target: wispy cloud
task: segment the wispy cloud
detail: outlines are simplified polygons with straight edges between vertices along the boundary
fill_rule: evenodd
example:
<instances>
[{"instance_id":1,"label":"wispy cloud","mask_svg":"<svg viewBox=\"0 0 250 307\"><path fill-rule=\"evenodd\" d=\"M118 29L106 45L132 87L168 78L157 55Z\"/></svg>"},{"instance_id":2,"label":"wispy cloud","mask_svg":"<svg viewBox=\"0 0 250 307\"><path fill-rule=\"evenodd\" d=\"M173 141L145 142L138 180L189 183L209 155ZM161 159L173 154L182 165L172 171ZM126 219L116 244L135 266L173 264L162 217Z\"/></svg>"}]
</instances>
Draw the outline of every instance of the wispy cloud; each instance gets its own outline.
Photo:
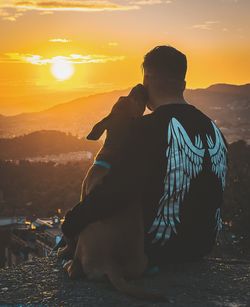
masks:
<instances>
[{"instance_id":1,"label":"wispy cloud","mask_svg":"<svg viewBox=\"0 0 250 307\"><path fill-rule=\"evenodd\" d=\"M51 15L54 13L51 11L43 11L39 12L39 15Z\"/></svg>"},{"instance_id":2,"label":"wispy cloud","mask_svg":"<svg viewBox=\"0 0 250 307\"><path fill-rule=\"evenodd\" d=\"M136 7L128 5L123 5L112 2L105 0L94 0L90 1L82 0L56 0L52 1L48 0L39 1L35 0L29 1L16 1L15 4L18 7L23 7L27 9L31 9L44 10L48 9L51 10L68 10L66 11L72 10L89 11L118 10L126 10L135 9Z\"/></svg>"},{"instance_id":3,"label":"wispy cloud","mask_svg":"<svg viewBox=\"0 0 250 307\"><path fill-rule=\"evenodd\" d=\"M108 45L109 46L113 47L118 46L118 43L116 42L109 42Z\"/></svg>"},{"instance_id":4,"label":"wispy cloud","mask_svg":"<svg viewBox=\"0 0 250 307\"><path fill-rule=\"evenodd\" d=\"M70 11L102 11L106 10L110 11L119 10L125 10L138 9L138 6L122 4L106 0L53 0L55 1L47 0L34 0L24 1L18 0L20 1L10 0L6 1L2 0L0 4L0 8L13 8L27 10L40 10L59 11L63 10Z\"/></svg>"},{"instance_id":5,"label":"wispy cloud","mask_svg":"<svg viewBox=\"0 0 250 307\"><path fill-rule=\"evenodd\" d=\"M40 15L51 14L56 11L76 11L89 12L112 11L123 11L139 9L140 7L134 4L120 4L112 1L106 0L56 0L52 1L48 0L34 0L26 1L4 0L0 2L0 8L1 12L0 17L5 20L14 21L19 17L22 16L25 11L39 11ZM22 10L22 12L19 11Z\"/></svg>"},{"instance_id":6,"label":"wispy cloud","mask_svg":"<svg viewBox=\"0 0 250 307\"><path fill-rule=\"evenodd\" d=\"M64 38L54 38L49 40L50 42L61 43L67 43L72 41Z\"/></svg>"},{"instance_id":7,"label":"wispy cloud","mask_svg":"<svg viewBox=\"0 0 250 307\"><path fill-rule=\"evenodd\" d=\"M125 0L123 2L119 0L53 0L0 0L0 17L5 20L14 21L19 17L23 15L27 11L38 11L40 15L49 15L54 13L52 12L61 11L99 12L104 11L120 11L137 10L146 5L167 4L172 3L174 0L133 0L129 1Z\"/></svg>"},{"instance_id":8,"label":"wispy cloud","mask_svg":"<svg viewBox=\"0 0 250 307\"><path fill-rule=\"evenodd\" d=\"M214 25L220 23L219 21L205 21L204 23L200 24L196 24L191 27L191 28L195 29L208 30L212 30L213 26Z\"/></svg>"},{"instance_id":9,"label":"wispy cloud","mask_svg":"<svg viewBox=\"0 0 250 307\"><path fill-rule=\"evenodd\" d=\"M29 54L11 53L6 53L4 58L0 58L0 62L3 63L29 63L35 65L43 65L56 63L61 62L66 62L74 64L100 63L104 63L124 60L125 56L117 56L99 55L93 54L87 55L75 54L71 54L68 56L57 56L49 58L46 58L40 55Z\"/></svg>"},{"instance_id":10,"label":"wispy cloud","mask_svg":"<svg viewBox=\"0 0 250 307\"><path fill-rule=\"evenodd\" d=\"M128 2L131 4L137 5L141 6L139 5L148 5L163 4L169 4L173 2L172 0L136 0Z\"/></svg>"},{"instance_id":11,"label":"wispy cloud","mask_svg":"<svg viewBox=\"0 0 250 307\"><path fill-rule=\"evenodd\" d=\"M4 9L0 7L0 16L3 20L10 21L16 21L17 18L22 16L24 11L25 10L19 9ZM0 5L1 7L1 3Z\"/></svg>"}]
</instances>

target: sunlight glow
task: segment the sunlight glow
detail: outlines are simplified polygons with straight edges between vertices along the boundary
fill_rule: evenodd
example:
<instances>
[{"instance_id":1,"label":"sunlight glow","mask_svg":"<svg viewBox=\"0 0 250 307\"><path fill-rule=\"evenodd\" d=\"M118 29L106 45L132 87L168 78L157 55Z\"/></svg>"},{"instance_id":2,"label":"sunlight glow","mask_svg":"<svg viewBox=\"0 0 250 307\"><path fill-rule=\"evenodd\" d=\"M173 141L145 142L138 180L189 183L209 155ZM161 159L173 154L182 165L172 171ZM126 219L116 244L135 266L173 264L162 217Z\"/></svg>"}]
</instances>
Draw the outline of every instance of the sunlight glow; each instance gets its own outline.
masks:
<instances>
[{"instance_id":1,"label":"sunlight glow","mask_svg":"<svg viewBox=\"0 0 250 307\"><path fill-rule=\"evenodd\" d=\"M72 63L64 61L57 61L59 62L52 63L51 67L51 71L53 75L57 80L62 81L69 79L74 73L74 67Z\"/></svg>"}]
</instances>

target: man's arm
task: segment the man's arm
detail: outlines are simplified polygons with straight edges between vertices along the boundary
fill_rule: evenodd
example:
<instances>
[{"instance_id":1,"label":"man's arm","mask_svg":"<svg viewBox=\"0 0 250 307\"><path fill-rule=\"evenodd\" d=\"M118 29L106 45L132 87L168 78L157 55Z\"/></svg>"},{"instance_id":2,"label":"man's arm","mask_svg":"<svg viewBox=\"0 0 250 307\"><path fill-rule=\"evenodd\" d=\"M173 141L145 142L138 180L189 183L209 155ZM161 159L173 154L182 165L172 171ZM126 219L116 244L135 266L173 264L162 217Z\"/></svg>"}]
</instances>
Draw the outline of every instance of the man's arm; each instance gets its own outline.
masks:
<instances>
[{"instance_id":1,"label":"man's arm","mask_svg":"<svg viewBox=\"0 0 250 307\"><path fill-rule=\"evenodd\" d=\"M149 153L149 139L143 119L142 118L131 121L130 133L125 143L118 163L112 166L110 172L104 177L102 182L91 191L82 202L79 203L69 211L67 213L62 228L64 235L68 237L72 237L79 234L81 230L91 223L110 217L119 211L130 205L133 198L138 196L141 192L145 181L149 173L150 168Z\"/></svg>"}]
</instances>

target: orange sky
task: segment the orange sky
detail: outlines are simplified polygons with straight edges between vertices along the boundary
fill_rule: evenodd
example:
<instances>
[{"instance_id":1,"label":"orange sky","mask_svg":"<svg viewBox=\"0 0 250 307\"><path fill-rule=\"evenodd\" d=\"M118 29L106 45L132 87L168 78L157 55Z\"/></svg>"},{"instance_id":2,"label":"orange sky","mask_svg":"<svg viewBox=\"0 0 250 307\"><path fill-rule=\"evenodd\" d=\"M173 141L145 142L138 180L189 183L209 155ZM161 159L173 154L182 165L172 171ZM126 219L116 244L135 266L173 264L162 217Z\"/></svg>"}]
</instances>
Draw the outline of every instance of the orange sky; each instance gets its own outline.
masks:
<instances>
[{"instance_id":1,"label":"orange sky","mask_svg":"<svg viewBox=\"0 0 250 307\"><path fill-rule=\"evenodd\" d=\"M72 0L38 1L24 1L0 0L0 35L1 39L0 50L0 114L13 114L24 111L40 110L57 103L88 94L130 87L142 81L140 66L144 54L156 45L169 44L179 49L187 55L188 61L187 88L205 87L218 82L238 84L249 83L250 59L250 21L249 17L250 7L250 0L213 0L209 1L197 0L109 0L78 1ZM57 75L51 71L52 66L58 63L66 63L66 69L57 64ZM67 75L67 68L72 76L65 80L59 77Z\"/></svg>"}]
</instances>

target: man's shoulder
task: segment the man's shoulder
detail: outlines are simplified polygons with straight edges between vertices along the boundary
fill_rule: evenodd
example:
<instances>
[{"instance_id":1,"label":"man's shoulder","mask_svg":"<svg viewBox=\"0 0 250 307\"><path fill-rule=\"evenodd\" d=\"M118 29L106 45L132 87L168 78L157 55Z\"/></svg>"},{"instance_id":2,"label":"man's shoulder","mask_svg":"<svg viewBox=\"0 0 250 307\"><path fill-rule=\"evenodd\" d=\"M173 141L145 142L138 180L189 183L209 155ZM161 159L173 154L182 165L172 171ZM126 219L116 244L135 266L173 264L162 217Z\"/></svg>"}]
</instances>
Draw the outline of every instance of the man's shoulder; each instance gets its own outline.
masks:
<instances>
[{"instance_id":1,"label":"man's shoulder","mask_svg":"<svg viewBox=\"0 0 250 307\"><path fill-rule=\"evenodd\" d=\"M152 112L150 113L145 114L139 118L138 119L143 123L145 123L152 120L153 118L154 113Z\"/></svg>"},{"instance_id":2,"label":"man's shoulder","mask_svg":"<svg viewBox=\"0 0 250 307\"><path fill-rule=\"evenodd\" d=\"M140 117L136 118L132 121L132 126L136 129L142 129L149 126L150 125L151 125L153 118L152 113L148 114L146 114Z\"/></svg>"}]
</instances>

